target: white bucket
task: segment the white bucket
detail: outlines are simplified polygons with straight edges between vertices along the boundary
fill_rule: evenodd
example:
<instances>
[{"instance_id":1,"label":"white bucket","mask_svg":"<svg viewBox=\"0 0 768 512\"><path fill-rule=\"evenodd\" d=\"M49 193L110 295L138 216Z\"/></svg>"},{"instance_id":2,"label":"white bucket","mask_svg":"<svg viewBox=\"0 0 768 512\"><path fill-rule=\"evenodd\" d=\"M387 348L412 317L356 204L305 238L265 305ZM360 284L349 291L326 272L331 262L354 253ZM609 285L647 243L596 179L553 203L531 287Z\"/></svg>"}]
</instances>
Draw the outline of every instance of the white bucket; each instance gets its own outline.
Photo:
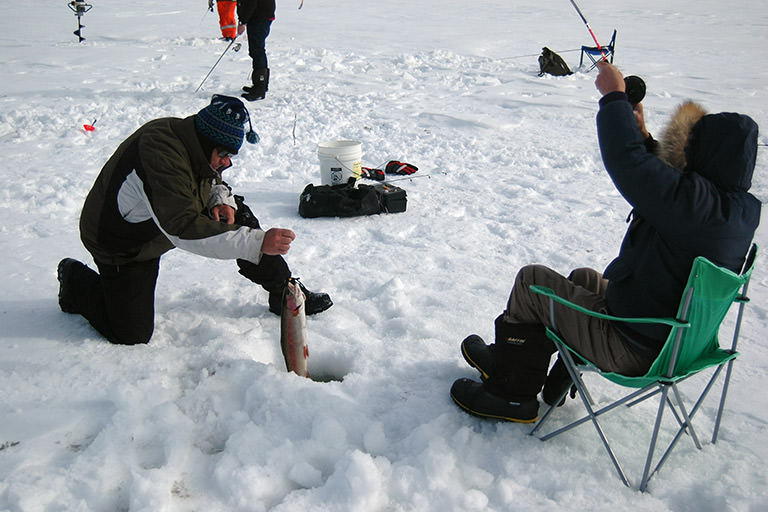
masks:
<instances>
[{"instance_id":1,"label":"white bucket","mask_svg":"<svg viewBox=\"0 0 768 512\"><path fill-rule=\"evenodd\" d=\"M318 157L320 162L321 174L321 183L324 185L336 185L345 183L352 177L359 179L362 174L362 145L360 141L341 140L339 141L326 141L318 144Z\"/></svg>"}]
</instances>

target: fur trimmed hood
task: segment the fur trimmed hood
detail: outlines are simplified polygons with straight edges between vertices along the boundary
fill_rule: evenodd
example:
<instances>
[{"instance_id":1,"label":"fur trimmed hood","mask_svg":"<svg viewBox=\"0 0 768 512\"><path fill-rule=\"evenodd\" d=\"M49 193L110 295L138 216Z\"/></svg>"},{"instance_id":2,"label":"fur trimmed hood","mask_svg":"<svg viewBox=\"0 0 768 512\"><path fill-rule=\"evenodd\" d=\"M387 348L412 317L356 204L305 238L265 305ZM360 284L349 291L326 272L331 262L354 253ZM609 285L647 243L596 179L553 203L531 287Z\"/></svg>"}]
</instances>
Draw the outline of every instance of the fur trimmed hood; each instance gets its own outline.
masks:
<instances>
[{"instance_id":1,"label":"fur trimmed hood","mask_svg":"<svg viewBox=\"0 0 768 512\"><path fill-rule=\"evenodd\" d=\"M673 167L685 172L695 172L705 177L724 190L733 191L739 190L746 191L750 188L756 160L758 127L756 123L748 116L735 113L706 114L705 110L698 104L688 101L678 107L662 135L660 153L660 158Z\"/></svg>"},{"instance_id":2,"label":"fur trimmed hood","mask_svg":"<svg viewBox=\"0 0 768 512\"><path fill-rule=\"evenodd\" d=\"M687 101L678 106L673 114L671 119L665 128L660 141L660 152L659 157L669 165L681 171L685 170L687 164L685 150L691 130L696 123L707 113L700 105L691 101Z\"/></svg>"}]
</instances>

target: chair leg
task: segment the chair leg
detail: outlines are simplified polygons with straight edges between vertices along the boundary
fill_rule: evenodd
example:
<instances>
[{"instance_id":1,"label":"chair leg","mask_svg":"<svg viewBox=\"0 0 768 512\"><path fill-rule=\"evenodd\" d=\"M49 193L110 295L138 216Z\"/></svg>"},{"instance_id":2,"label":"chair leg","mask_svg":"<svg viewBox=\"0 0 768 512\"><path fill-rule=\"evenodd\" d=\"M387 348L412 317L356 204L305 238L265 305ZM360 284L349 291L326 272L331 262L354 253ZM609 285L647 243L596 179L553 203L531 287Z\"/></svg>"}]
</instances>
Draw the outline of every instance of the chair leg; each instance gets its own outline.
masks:
<instances>
[{"instance_id":1,"label":"chair leg","mask_svg":"<svg viewBox=\"0 0 768 512\"><path fill-rule=\"evenodd\" d=\"M617 472L620 479L626 486L631 487L630 483L599 422L597 416L620 405L627 400L621 401L599 410L598 413L594 411L593 407L594 402L588 392L577 370L573 358L568 350L556 343L560 355L577 389L577 391L588 413L585 417L564 427L542 437L541 440L544 441L583 423L587 421L591 420ZM556 406L552 405L530 433L532 436L542 426ZM644 391L644 389L632 394L633 396Z\"/></svg>"},{"instance_id":2,"label":"chair leg","mask_svg":"<svg viewBox=\"0 0 768 512\"><path fill-rule=\"evenodd\" d=\"M684 419L684 422L681 429L688 430L697 448L697 449L701 450L702 448L692 423L692 416L687 413L684 403L680 394L678 388L675 384L672 384L672 388L674 392L680 411Z\"/></svg>"},{"instance_id":3,"label":"chair leg","mask_svg":"<svg viewBox=\"0 0 768 512\"><path fill-rule=\"evenodd\" d=\"M544 414L538 421L534 427L529 433L532 437L544 424L552 413L556 408L556 404L560 402L559 401L554 404L555 405L550 405Z\"/></svg>"},{"instance_id":4,"label":"chair leg","mask_svg":"<svg viewBox=\"0 0 768 512\"><path fill-rule=\"evenodd\" d=\"M623 401L617 402L595 412L592 407L591 398L589 397L583 384L580 378L575 383L579 395L587 411L588 415L540 438L543 442L577 426L591 420L617 472L620 479L626 486L632 487L614 452L596 416L598 416L615 408L624 403ZM539 428L541 421L531 433L531 434ZM547 414L548 415L555 406L551 406ZM634 395L640 392L635 392Z\"/></svg>"},{"instance_id":5,"label":"chair leg","mask_svg":"<svg viewBox=\"0 0 768 512\"><path fill-rule=\"evenodd\" d=\"M668 396L666 401L670 406L670 410L672 411L680 426L678 431L672 440L655 468L650 474L651 475L660 470L675 446L684 434L691 434L698 449L702 449L699 443L692 425L692 420L703 403L709 392L712 388L720 372L725 365L719 366L702 392L697 401L688 414L686 419L684 408L678 395L678 401L684 419L681 421L675 409L670 402Z\"/></svg>"},{"instance_id":6,"label":"chair leg","mask_svg":"<svg viewBox=\"0 0 768 512\"><path fill-rule=\"evenodd\" d=\"M727 369L719 406L713 431L713 435L711 440L712 444L716 444L719 432L719 428L722 417L730 380L734 360L730 360L727 365Z\"/></svg>"},{"instance_id":7,"label":"chair leg","mask_svg":"<svg viewBox=\"0 0 768 512\"><path fill-rule=\"evenodd\" d=\"M712 444L716 443L719 431L720 424L727 394L734 361L733 359L728 362L727 369L720 401L712 437ZM736 352L744 310L747 302L743 300L739 305L737 318L734 330L734 334L732 342L731 351ZM746 298L749 287L749 279L744 284L741 291L741 297Z\"/></svg>"},{"instance_id":8,"label":"chair leg","mask_svg":"<svg viewBox=\"0 0 768 512\"><path fill-rule=\"evenodd\" d=\"M692 419L697 411L702 399L700 399L689 414L686 409L683 402L677 386L673 384L663 386L657 418L653 433L640 488L643 493L646 490L648 481L663 465L681 437L683 433L688 433L692 438L697 449L701 450L702 447L692 423ZM670 443L654 469L650 472L650 466L652 461L665 404L669 404L669 408L675 415L678 422L681 426L676 435ZM682 423L677 415L676 409L669 400L668 391L671 386L677 402L677 406L683 419Z\"/></svg>"},{"instance_id":9,"label":"chair leg","mask_svg":"<svg viewBox=\"0 0 768 512\"><path fill-rule=\"evenodd\" d=\"M578 381L581 385L577 385L577 390L581 388L590 404L594 404L593 400L585 386L584 386L578 371L576 371L576 365L569 351L557 342L554 342L559 354L559 355L563 360L565 366L568 371L574 384ZM550 406L534 427L529 433L529 435L534 435L542 427L556 407L557 406ZM562 396L553 403L558 404L568 391L566 389Z\"/></svg>"},{"instance_id":10,"label":"chair leg","mask_svg":"<svg viewBox=\"0 0 768 512\"><path fill-rule=\"evenodd\" d=\"M662 390L662 395L659 402L659 406L650 444L642 479L639 489L641 492L645 492L647 488L647 484L650 477L650 467L655 449L656 443L667 398L668 390L668 386L664 386Z\"/></svg>"},{"instance_id":11,"label":"chair leg","mask_svg":"<svg viewBox=\"0 0 768 512\"><path fill-rule=\"evenodd\" d=\"M632 487L625 473L621 467L618 460L609 443L595 415L588 404L585 403L589 410L592 421L610 458L621 480L626 487Z\"/></svg>"}]
</instances>

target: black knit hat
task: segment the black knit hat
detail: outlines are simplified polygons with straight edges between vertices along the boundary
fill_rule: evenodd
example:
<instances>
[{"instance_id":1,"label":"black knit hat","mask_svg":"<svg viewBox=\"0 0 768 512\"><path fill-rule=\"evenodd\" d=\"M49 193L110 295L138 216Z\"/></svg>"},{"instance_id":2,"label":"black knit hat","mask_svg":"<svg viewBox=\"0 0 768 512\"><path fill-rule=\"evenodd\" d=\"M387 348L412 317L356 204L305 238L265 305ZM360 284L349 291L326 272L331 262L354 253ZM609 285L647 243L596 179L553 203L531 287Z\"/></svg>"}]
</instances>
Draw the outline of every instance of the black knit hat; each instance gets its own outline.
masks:
<instances>
[{"instance_id":1,"label":"black knit hat","mask_svg":"<svg viewBox=\"0 0 768 512\"><path fill-rule=\"evenodd\" d=\"M259 138L252 128L248 111L242 102L237 98L215 94L212 98L210 104L198 112L195 118L195 127L198 134L214 143L215 147L222 147L233 154L237 154L245 138L248 142L253 144L258 142ZM246 134L244 126L247 120L249 126L249 130Z\"/></svg>"}]
</instances>

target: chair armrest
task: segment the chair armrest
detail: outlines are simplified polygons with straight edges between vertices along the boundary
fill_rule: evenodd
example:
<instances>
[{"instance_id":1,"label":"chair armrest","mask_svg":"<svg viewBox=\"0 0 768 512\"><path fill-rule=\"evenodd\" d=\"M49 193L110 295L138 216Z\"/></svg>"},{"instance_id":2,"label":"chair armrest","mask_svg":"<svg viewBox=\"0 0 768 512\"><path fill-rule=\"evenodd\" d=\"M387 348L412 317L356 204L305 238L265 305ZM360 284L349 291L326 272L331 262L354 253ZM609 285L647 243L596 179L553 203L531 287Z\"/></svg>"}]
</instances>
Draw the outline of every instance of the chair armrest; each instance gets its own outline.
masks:
<instances>
[{"instance_id":1,"label":"chair armrest","mask_svg":"<svg viewBox=\"0 0 768 512\"><path fill-rule=\"evenodd\" d=\"M534 292L546 296L552 300L586 315L602 319L630 323L649 323L662 324L677 328L685 328L690 327L690 323L670 318L656 318L618 317L590 310L569 301L557 295L552 289L538 285L530 285L530 289Z\"/></svg>"}]
</instances>

